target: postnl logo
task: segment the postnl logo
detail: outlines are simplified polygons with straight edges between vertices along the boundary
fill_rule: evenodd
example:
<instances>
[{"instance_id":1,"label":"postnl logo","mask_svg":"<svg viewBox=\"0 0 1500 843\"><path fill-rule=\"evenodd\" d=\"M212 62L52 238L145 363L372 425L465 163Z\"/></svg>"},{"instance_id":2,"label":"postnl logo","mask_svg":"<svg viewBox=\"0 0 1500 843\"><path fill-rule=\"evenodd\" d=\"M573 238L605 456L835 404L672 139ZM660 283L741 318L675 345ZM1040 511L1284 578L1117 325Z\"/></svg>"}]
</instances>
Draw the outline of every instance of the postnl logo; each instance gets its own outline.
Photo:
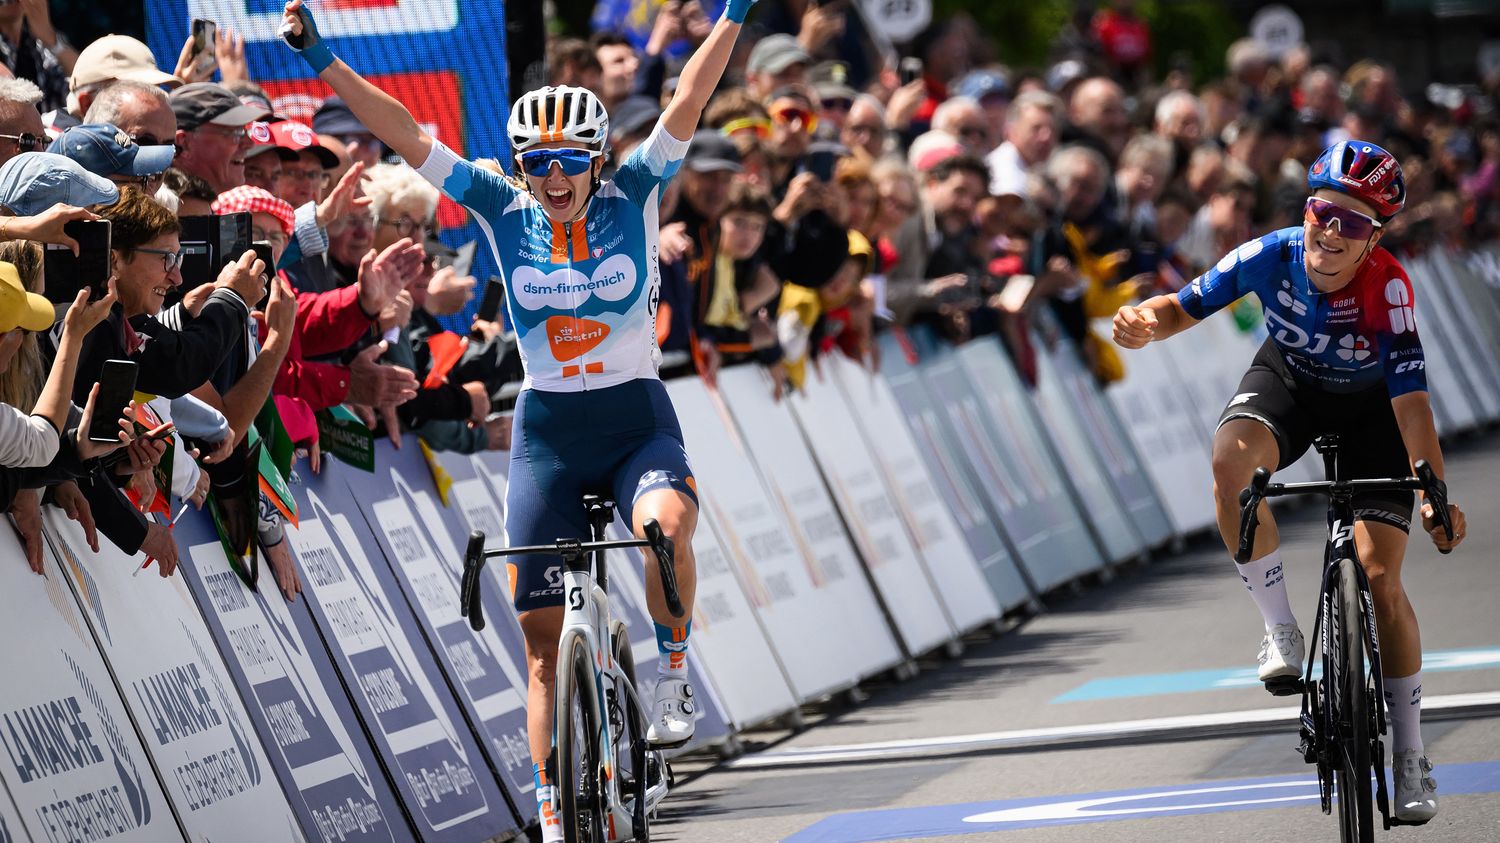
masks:
<instances>
[{"instance_id":1,"label":"postnl logo","mask_svg":"<svg viewBox=\"0 0 1500 843\"><path fill-rule=\"evenodd\" d=\"M593 320L560 315L549 318L545 325L550 347L556 361L566 361L575 359L594 349L608 337L611 329L606 324Z\"/></svg>"}]
</instances>

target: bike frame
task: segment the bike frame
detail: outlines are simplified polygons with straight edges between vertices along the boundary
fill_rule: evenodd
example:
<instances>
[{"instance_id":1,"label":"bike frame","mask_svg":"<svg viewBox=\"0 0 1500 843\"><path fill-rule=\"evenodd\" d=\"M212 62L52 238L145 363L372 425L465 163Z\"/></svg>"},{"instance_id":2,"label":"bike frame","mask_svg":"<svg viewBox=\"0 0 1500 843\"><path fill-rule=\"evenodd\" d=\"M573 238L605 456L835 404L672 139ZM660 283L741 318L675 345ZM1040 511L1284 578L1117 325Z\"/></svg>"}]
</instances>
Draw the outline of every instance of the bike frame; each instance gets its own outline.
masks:
<instances>
[{"instance_id":1,"label":"bike frame","mask_svg":"<svg viewBox=\"0 0 1500 843\"><path fill-rule=\"evenodd\" d=\"M1242 564L1249 561L1261 500L1289 495L1317 494L1329 497L1328 534L1314 637L1319 643L1327 699L1319 706L1317 685L1312 678L1313 659L1309 658L1304 669L1301 711L1302 753L1306 762L1318 765L1322 811L1330 814L1334 751L1342 751L1344 742L1339 723L1348 704L1343 697L1343 672L1347 660L1339 630L1330 630L1335 605L1341 603L1340 563L1346 559L1353 561L1361 611L1366 619L1361 634L1373 683L1375 722L1371 734L1370 760L1375 776L1375 797L1385 828L1403 824L1390 816L1384 769L1384 753L1381 738L1386 732L1386 715L1377 625L1368 576L1359 560L1354 539L1355 514L1352 500L1360 491L1421 490L1451 541L1452 535L1445 486L1424 459L1413 464L1417 476L1404 478L1340 480L1337 473L1337 436L1323 436L1313 443L1324 459L1327 481L1271 485L1269 471L1258 467L1249 487L1241 493L1241 532L1236 561Z\"/></svg>"}]
</instances>

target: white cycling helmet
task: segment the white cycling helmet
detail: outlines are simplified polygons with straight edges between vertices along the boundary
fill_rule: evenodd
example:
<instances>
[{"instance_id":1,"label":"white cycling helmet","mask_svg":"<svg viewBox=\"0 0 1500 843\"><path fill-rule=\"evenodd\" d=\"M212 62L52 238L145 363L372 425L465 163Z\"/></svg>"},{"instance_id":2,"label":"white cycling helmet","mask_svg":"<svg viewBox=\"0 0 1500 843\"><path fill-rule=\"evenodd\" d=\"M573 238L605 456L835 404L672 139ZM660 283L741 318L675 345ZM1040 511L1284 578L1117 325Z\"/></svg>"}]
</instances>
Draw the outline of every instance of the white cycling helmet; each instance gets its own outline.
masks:
<instances>
[{"instance_id":1,"label":"white cycling helmet","mask_svg":"<svg viewBox=\"0 0 1500 843\"><path fill-rule=\"evenodd\" d=\"M528 92L514 103L507 126L508 135L515 154L519 154L541 143L559 141L572 141L596 150L603 150L609 132L609 119L604 106L592 92L585 88L569 86L549 86Z\"/></svg>"}]
</instances>

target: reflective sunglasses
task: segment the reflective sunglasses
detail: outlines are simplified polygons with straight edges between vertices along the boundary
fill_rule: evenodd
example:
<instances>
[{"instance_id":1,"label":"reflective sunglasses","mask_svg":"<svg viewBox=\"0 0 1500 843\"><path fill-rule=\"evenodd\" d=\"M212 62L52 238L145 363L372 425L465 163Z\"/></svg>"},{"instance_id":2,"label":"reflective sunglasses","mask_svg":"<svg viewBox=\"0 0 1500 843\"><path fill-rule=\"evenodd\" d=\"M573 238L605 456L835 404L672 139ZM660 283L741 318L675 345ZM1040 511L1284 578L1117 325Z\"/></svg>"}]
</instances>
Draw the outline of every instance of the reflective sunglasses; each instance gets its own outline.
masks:
<instances>
[{"instance_id":1,"label":"reflective sunglasses","mask_svg":"<svg viewBox=\"0 0 1500 843\"><path fill-rule=\"evenodd\" d=\"M778 123L784 125L790 125L794 123L799 123L804 131L811 132L815 130L817 125L817 118L815 114L807 109L796 106L783 106L783 107L771 109L771 116Z\"/></svg>"},{"instance_id":2,"label":"reflective sunglasses","mask_svg":"<svg viewBox=\"0 0 1500 843\"><path fill-rule=\"evenodd\" d=\"M770 136L770 121L762 118L752 117L743 117L727 122L721 127L720 131L724 136L732 137L739 133L746 132L752 133L756 138L764 139Z\"/></svg>"},{"instance_id":3,"label":"reflective sunglasses","mask_svg":"<svg viewBox=\"0 0 1500 843\"><path fill-rule=\"evenodd\" d=\"M1375 231L1383 227L1382 223L1362 213L1342 207L1326 200L1315 197L1308 197L1304 212L1304 221L1322 228L1333 227L1339 231L1341 237L1357 241L1369 239Z\"/></svg>"},{"instance_id":4,"label":"reflective sunglasses","mask_svg":"<svg viewBox=\"0 0 1500 843\"><path fill-rule=\"evenodd\" d=\"M48 142L47 138L34 135L30 133L23 133L18 135L0 134L0 138L14 141L22 152L26 152L42 150L47 146Z\"/></svg>"},{"instance_id":5,"label":"reflective sunglasses","mask_svg":"<svg viewBox=\"0 0 1500 843\"><path fill-rule=\"evenodd\" d=\"M522 153L520 157L521 164L526 173L534 177L547 177L552 165L555 161L566 176L579 176L590 169L592 159L603 153L583 148L560 148L558 149L535 150Z\"/></svg>"}]
</instances>

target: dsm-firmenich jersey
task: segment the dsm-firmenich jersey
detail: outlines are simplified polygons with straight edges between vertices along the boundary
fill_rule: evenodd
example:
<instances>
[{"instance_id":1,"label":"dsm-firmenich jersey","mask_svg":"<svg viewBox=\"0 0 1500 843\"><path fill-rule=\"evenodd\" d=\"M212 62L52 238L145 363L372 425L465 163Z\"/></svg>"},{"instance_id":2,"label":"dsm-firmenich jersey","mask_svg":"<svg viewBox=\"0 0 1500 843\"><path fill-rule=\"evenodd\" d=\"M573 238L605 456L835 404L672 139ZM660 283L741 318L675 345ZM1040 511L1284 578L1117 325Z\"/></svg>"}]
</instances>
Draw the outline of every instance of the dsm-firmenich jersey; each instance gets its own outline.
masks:
<instances>
[{"instance_id":1,"label":"dsm-firmenich jersey","mask_svg":"<svg viewBox=\"0 0 1500 843\"><path fill-rule=\"evenodd\" d=\"M579 220L566 224L553 222L537 200L502 177L462 159L438 141L417 172L475 215L500 265L507 296L508 313L516 331L525 373L523 387L558 393L600 389L642 378L657 379L660 356L655 325L660 283L658 260L659 208L662 190L679 168L689 143L673 138L660 123L649 137L627 157L611 180L602 183Z\"/></svg>"},{"instance_id":2,"label":"dsm-firmenich jersey","mask_svg":"<svg viewBox=\"0 0 1500 843\"><path fill-rule=\"evenodd\" d=\"M1321 293L1308 279L1304 265L1303 228L1290 226L1245 243L1177 293L1179 302L1189 315L1200 320L1252 292L1262 303L1269 333L1296 377L1334 393L1354 393L1384 382L1391 397L1426 390L1425 361L1415 322L1413 289L1403 266L1385 249L1375 246L1351 283L1330 294Z\"/></svg>"}]
</instances>

